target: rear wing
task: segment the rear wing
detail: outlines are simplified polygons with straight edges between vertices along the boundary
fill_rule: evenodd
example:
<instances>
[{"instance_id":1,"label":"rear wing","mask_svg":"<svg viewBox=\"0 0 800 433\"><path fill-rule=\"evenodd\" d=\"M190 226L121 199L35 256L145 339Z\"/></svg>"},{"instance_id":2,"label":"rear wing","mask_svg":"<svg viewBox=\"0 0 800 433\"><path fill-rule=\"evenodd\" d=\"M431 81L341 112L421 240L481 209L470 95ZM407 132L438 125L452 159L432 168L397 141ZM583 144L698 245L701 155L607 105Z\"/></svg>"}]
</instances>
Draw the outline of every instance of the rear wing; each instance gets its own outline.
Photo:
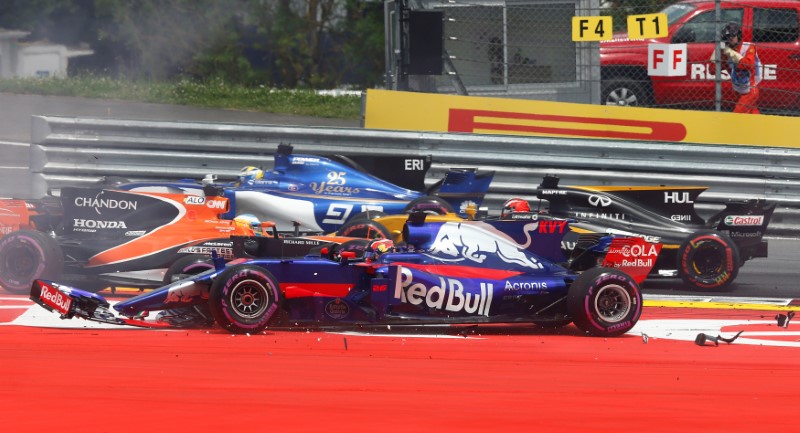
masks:
<instances>
[{"instance_id":1,"label":"rear wing","mask_svg":"<svg viewBox=\"0 0 800 433\"><path fill-rule=\"evenodd\" d=\"M724 230L736 233L751 233L751 235L733 236L731 237L761 237L766 230L777 204L773 202L768 202L762 199L749 199L751 200L731 201L725 203L726 207L715 215L710 217L707 224L709 228L714 228L718 230Z\"/></svg>"},{"instance_id":2,"label":"rear wing","mask_svg":"<svg viewBox=\"0 0 800 433\"><path fill-rule=\"evenodd\" d=\"M469 207L480 208L494 176L495 172L491 171L480 172L474 168L452 168L446 173L444 178L439 181L426 191L427 195L436 195L449 203L460 216L467 217L466 211Z\"/></svg>"},{"instance_id":3,"label":"rear wing","mask_svg":"<svg viewBox=\"0 0 800 433\"><path fill-rule=\"evenodd\" d=\"M763 199L751 199L749 200L734 200L727 202L725 208L710 218L707 223L708 228L726 232L733 242L737 245L741 260L752 258L768 256L768 244L763 238L777 204Z\"/></svg>"}]
</instances>

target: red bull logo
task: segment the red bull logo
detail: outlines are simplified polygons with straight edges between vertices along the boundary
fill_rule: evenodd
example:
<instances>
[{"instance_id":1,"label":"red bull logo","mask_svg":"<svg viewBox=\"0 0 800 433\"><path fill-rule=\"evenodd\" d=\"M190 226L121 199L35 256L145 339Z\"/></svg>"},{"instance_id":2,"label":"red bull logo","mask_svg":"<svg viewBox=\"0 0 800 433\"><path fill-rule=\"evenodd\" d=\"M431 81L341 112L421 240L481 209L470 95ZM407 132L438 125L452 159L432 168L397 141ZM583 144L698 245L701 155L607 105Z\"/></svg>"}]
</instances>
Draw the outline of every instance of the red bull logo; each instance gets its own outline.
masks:
<instances>
[{"instance_id":1,"label":"red bull logo","mask_svg":"<svg viewBox=\"0 0 800 433\"><path fill-rule=\"evenodd\" d=\"M67 314L71 308L72 299L53 287L45 284L41 284L40 299L46 304L63 314Z\"/></svg>"},{"instance_id":2,"label":"red bull logo","mask_svg":"<svg viewBox=\"0 0 800 433\"><path fill-rule=\"evenodd\" d=\"M469 314L489 316L494 290L492 283L480 283L479 293L465 292L463 282L458 279L439 277L439 285L429 285L420 281L414 281L412 269L400 268L400 275L395 286L394 297L402 303L414 305L424 305L429 308L459 313L463 312Z\"/></svg>"},{"instance_id":3,"label":"red bull logo","mask_svg":"<svg viewBox=\"0 0 800 433\"><path fill-rule=\"evenodd\" d=\"M449 257L445 260L460 261L467 260L482 264L490 256L495 256L507 263L511 263L534 269L541 269L544 267L536 259L528 255L525 249L529 246L531 241L530 232L538 229L538 222L528 224L523 228L528 242L524 245L519 245L506 235L483 223L465 223L448 223L442 225L431 248L431 252L442 258Z\"/></svg>"}]
</instances>

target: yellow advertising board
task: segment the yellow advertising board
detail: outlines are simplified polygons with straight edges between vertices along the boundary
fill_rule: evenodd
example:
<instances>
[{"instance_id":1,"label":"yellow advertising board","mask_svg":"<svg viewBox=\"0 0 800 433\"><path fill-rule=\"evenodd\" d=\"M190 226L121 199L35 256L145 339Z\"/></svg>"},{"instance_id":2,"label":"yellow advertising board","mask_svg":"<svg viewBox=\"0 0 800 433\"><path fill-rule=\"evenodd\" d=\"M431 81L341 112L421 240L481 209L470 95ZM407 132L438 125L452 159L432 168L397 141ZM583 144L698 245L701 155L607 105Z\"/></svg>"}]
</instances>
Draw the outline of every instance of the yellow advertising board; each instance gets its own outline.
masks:
<instances>
[{"instance_id":1,"label":"yellow advertising board","mask_svg":"<svg viewBox=\"0 0 800 433\"><path fill-rule=\"evenodd\" d=\"M642 108L484 97L446 95L382 90L368 90L365 111L365 128L377 129L541 136L625 140L660 141L711 144L734 144L776 147L800 147L800 118L790 117L647 108Z\"/></svg>"}]
</instances>

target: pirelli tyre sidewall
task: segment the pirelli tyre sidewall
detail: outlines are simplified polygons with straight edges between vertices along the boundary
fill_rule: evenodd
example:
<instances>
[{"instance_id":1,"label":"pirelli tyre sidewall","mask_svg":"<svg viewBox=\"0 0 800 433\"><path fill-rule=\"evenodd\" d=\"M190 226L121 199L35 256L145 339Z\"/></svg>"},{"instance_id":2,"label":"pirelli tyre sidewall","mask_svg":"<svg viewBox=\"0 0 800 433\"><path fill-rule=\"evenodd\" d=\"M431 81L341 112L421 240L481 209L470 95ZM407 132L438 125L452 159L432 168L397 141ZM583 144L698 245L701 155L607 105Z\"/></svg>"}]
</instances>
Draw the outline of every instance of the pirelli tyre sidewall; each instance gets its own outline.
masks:
<instances>
[{"instance_id":1,"label":"pirelli tyre sidewall","mask_svg":"<svg viewBox=\"0 0 800 433\"><path fill-rule=\"evenodd\" d=\"M274 276L268 271L260 266L250 265L231 266L221 273L214 281L211 287L209 303L212 314L218 325L233 333L256 333L264 330L278 311L281 301L280 287Z\"/></svg>"},{"instance_id":2,"label":"pirelli tyre sidewall","mask_svg":"<svg viewBox=\"0 0 800 433\"><path fill-rule=\"evenodd\" d=\"M681 244L678 253L678 263L679 273L685 284L695 289L721 289L731 284L738 274L740 260L737 247L729 237L719 232L711 230L703 230L694 233Z\"/></svg>"},{"instance_id":3,"label":"pirelli tyre sidewall","mask_svg":"<svg viewBox=\"0 0 800 433\"><path fill-rule=\"evenodd\" d=\"M169 284L173 282L189 276L195 275L214 268L214 265L210 256L199 254L190 254L180 256L176 261L171 264L165 273L163 280L163 284Z\"/></svg>"},{"instance_id":4,"label":"pirelli tyre sidewall","mask_svg":"<svg viewBox=\"0 0 800 433\"><path fill-rule=\"evenodd\" d=\"M30 293L33 280L38 279L56 280L60 277L63 270L64 262L63 252L55 240L43 232L32 230L20 230L6 235L0 238L0 286L9 292L17 294L25 294Z\"/></svg>"},{"instance_id":5,"label":"pirelli tyre sidewall","mask_svg":"<svg viewBox=\"0 0 800 433\"><path fill-rule=\"evenodd\" d=\"M630 276L619 270L608 268L592 268L580 274L570 287L567 299L567 309L575 325L581 330L593 336L611 337L621 335L633 328L639 319L642 309L642 300L641 291L638 285Z\"/></svg>"},{"instance_id":6,"label":"pirelli tyre sidewall","mask_svg":"<svg viewBox=\"0 0 800 433\"><path fill-rule=\"evenodd\" d=\"M392 239L391 231L384 225L379 222L367 219L356 219L348 222L337 231L337 236L356 237L368 239Z\"/></svg>"}]
</instances>

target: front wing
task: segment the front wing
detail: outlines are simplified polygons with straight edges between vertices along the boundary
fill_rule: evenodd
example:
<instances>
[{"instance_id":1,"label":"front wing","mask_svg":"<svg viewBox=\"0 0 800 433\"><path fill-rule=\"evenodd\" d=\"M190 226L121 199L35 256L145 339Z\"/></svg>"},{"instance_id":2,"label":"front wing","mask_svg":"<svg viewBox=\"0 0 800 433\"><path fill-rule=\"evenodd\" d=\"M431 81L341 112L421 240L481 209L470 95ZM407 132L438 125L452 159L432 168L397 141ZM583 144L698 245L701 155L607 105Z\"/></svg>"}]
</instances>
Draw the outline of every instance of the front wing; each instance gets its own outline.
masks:
<instances>
[{"instance_id":1,"label":"front wing","mask_svg":"<svg viewBox=\"0 0 800 433\"><path fill-rule=\"evenodd\" d=\"M48 310L59 314L62 319L82 318L91 321L116 325L126 325L150 328L167 328L173 326L168 323L135 319L119 316L110 309L110 303L104 298L97 294L66 286L45 280L35 280L31 286L30 299L37 304Z\"/></svg>"}]
</instances>

